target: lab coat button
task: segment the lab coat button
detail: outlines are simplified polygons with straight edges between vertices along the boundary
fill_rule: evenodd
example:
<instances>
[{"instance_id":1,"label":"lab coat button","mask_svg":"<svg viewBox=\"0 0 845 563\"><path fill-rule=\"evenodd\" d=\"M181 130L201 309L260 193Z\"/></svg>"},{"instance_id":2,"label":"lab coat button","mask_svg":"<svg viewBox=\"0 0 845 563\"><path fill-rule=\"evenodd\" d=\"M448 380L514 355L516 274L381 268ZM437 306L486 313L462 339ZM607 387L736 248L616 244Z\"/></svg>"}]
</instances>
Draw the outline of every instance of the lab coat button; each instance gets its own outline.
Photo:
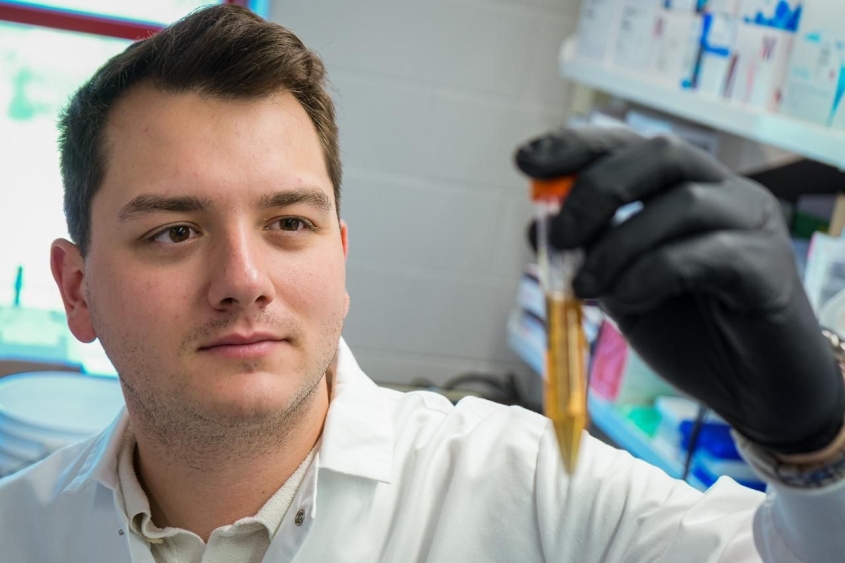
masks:
<instances>
[{"instance_id":1,"label":"lab coat button","mask_svg":"<svg viewBox=\"0 0 845 563\"><path fill-rule=\"evenodd\" d=\"M299 509L295 516L295 525L297 526L301 526L304 520L304 516L305 512L304 509Z\"/></svg>"}]
</instances>

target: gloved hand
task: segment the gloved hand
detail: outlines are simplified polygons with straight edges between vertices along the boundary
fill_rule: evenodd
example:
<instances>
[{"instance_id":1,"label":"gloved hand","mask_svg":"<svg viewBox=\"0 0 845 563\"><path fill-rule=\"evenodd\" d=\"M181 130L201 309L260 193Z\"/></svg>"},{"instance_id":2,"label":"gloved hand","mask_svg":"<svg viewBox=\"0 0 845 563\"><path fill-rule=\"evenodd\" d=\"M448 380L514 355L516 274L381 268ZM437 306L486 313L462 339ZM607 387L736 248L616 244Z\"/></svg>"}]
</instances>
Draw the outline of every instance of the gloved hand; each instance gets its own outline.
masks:
<instances>
[{"instance_id":1,"label":"gloved hand","mask_svg":"<svg viewBox=\"0 0 845 563\"><path fill-rule=\"evenodd\" d=\"M577 173L577 182L550 230L550 242L559 249L585 248L585 261L574 281L575 294L584 299L598 299L636 351L656 372L680 389L708 405L747 438L779 454L815 452L831 443L841 430L845 413L845 385L827 341L823 338L797 272L788 235L777 200L761 186L737 176L698 149L672 138L645 139L623 129L561 130L527 143L516 153L517 166L530 177L546 179ZM619 225L611 224L619 206L636 201L644 202L643 210Z\"/></svg>"}]
</instances>

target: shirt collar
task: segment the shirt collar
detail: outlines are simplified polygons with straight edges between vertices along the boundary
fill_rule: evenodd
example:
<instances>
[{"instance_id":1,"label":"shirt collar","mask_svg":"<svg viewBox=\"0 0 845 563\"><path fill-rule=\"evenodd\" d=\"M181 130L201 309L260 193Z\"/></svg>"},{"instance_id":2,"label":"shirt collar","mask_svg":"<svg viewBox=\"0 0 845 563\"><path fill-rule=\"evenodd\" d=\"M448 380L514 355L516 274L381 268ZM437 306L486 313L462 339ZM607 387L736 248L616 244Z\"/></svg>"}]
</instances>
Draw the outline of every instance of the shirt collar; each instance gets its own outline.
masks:
<instances>
[{"instance_id":1,"label":"shirt collar","mask_svg":"<svg viewBox=\"0 0 845 563\"><path fill-rule=\"evenodd\" d=\"M388 483L392 476L393 423L389 405L374 382L362 371L345 341L341 338L338 349L337 367L332 384L332 396L323 431L321 446L317 456L317 468ZM117 460L129 419L124 407L110 426L91 440L76 462L66 470L59 484L63 494L77 491L93 480L115 491L118 483Z\"/></svg>"}]
</instances>

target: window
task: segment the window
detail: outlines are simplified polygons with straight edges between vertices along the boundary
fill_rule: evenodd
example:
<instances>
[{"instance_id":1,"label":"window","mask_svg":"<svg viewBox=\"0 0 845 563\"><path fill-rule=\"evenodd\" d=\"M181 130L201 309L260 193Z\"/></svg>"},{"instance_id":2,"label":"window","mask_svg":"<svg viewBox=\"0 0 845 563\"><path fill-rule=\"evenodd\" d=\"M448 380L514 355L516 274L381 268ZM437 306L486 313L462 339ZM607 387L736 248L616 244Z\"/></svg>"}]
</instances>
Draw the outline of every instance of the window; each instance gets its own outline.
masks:
<instances>
[{"instance_id":1,"label":"window","mask_svg":"<svg viewBox=\"0 0 845 563\"><path fill-rule=\"evenodd\" d=\"M126 48L130 41L38 27L0 22L0 186L0 275L0 306L13 300L13 288L18 266L23 266L24 273L21 305L61 309L61 301L53 283L49 267L49 245L57 237L68 237L62 207L62 186L59 171L56 122L59 112L72 92L108 58Z\"/></svg>"},{"instance_id":2,"label":"window","mask_svg":"<svg viewBox=\"0 0 845 563\"><path fill-rule=\"evenodd\" d=\"M47 0L36 2L9 2L23 6L40 7L91 14L113 18L153 23L162 27L180 18L201 6L219 2L206 0L124 0L116 2L112 0Z\"/></svg>"},{"instance_id":3,"label":"window","mask_svg":"<svg viewBox=\"0 0 845 563\"><path fill-rule=\"evenodd\" d=\"M109 58L126 48L132 40L144 37L210 1L204 0L52 0L38 3L0 0L0 356L18 357L21 351L40 349L37 356L40 360L77 363L88 373L110 375L116 374L98 341L84 345L75 341L65 327L61 299L52 279L49 263L49 246L55 238L68 237L63 211L63 196L59 167L57 117L70 95ZM248 6L259 14L266 15L267 0L249 2L244 0L232 2ZM23 267L23 283L19 285L18 269Z\"/></svg>"},{"instance_id":4,"label":"window","mask_svg":"<svg viewBox=\"0 0 845 563\"><path fill-rule=\"evenodd\" d=\"M62 206L62 188L59 170L56 123L59 112L75 89L107 59L121 51L136 37L142 37L210 2L206 0L144 0L115 2L111 0L51 0L36 3L0 1L0 308L14 302L18 268L23 266L23 282L19 303L26 307L61 310L62 305L49 269L49 246L53 239L68 236ZM248 4L259 13L266 11L265 2Z\"/></svg>"}]
</instances>

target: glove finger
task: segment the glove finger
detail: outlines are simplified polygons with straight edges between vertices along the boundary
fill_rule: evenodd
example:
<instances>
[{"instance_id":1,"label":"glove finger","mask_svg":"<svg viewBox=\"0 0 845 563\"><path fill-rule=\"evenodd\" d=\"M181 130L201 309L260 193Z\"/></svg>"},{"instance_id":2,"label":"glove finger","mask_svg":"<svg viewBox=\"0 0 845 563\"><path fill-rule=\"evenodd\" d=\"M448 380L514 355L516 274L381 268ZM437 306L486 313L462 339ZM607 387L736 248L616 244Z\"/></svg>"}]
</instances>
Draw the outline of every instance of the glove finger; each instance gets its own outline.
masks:
<instances>
[{"instance_id":1,"label":"glove finger","mask_svg":"<svg viewBox=\"0 0 845 563\"><path fill-rule=\"evenodd\" d=\"M661 194L648 201L641 212L619 225L611 228L589 248L583 265L574 282L574 288L579 297L586 299L595 298L605 292L623 270L648 251L665 243L696 234L718 230L747 230L762 229L777 203L763 188L749 182L742 184L684 184L672 191Z\"/></svg>"},{"instance_id":2,"label":"glove finger","mask_svg":"<svg viewBox=\"0 0 845 563\"><path fill-rule=\"evenodd\" d=\"M732 176L729 170L713 159L706 153L673 137L657 137L638 143L634 143L597 162L585 170L579 177L558 216L553 220L550 231L550 242L558 248L574 248L587 245L605 228L620 207L633 202L644 200L688 182L718 183Z\"/></svg>"},{"instance_id":3,"label":"glove finger","mask_svg":"<svg viewBox=\"0 0 845 563\"><path fill-rule=\"evenodd\" d=\"M789 245L776 234L763 231L717 231L666 244L640 257L618 277L613 285L599 297L612 315L634 315L644 313L681 294L706 294L715 297L732 309L738 311L764 313L782 308L785 300L802 291Z\"/></svg>"},{"instance_id":4,"label":"glove finger","mask_svg":"<svg viewBox=\"0 0 845 563\"><path fill-rule=\"evenodd\" d=\"M529 141L518 149L515 158L517 167L530 177L541 179L550 179L577 173L600 158L633 144L642 142L643 138L632 131L622 127L605 128L593 127L574 129L564 128Z\"/></svg>"}]
</instances>

